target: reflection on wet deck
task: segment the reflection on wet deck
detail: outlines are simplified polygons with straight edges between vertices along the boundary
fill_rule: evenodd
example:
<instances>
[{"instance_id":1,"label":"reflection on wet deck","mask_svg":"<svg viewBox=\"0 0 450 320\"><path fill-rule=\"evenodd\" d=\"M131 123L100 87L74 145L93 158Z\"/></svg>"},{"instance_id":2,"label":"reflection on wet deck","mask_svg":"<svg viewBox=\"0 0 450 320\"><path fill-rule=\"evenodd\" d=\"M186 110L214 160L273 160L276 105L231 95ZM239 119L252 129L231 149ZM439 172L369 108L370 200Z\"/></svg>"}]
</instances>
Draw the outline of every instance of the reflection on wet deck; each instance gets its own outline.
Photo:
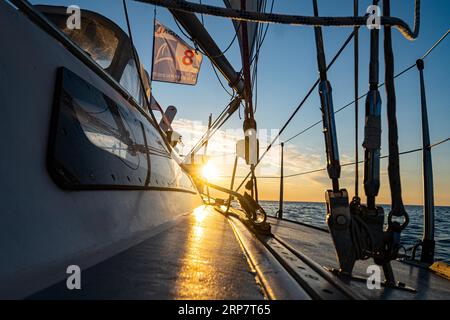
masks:
<instances>
[{"instance_id":1,"label":"reflection on wet deck","mask_svg":"<svg viewBox=\"0 0 450 320\"><path fill-rule=\"evenodd\" d=\"M211 208L201 206L191 214L181 219L176 225L109 259L82 272L82 289L69 291L63 281L30 297L34 299L51 298L74 299L260 299L264 298L230 225L226 218Z\"/></svg>"}]
</instances>

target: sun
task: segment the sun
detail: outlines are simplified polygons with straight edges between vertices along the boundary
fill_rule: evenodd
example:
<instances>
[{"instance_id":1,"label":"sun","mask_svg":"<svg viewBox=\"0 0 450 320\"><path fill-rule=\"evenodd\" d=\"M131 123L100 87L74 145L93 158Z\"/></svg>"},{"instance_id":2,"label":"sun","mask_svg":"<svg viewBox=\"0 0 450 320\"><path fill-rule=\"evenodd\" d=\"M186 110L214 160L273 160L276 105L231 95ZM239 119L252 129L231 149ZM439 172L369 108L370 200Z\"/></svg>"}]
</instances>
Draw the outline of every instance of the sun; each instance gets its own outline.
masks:
<instances>
[{"instance_id":1,"label":"sun","mask_svg":"<svg viewBox=\"0 0 450 320\"><path fill-rule=\"evenodd\" d=\"M210 161L208 161L202 168L201 173L202 177L207 180L212 180L218 177L218 171L214 164Z\"/></svg>"}]
</instances>

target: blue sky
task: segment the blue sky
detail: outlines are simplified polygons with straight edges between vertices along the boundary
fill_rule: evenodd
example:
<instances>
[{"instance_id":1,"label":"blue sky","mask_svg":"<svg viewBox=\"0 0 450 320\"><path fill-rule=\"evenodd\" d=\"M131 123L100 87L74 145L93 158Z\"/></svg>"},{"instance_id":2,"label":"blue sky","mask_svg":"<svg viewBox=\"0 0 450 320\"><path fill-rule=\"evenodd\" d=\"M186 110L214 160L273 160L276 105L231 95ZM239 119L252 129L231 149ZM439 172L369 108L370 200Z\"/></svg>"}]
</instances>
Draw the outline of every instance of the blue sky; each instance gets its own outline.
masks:
<instances>
[{"instance_id":1,"label":"blue sky","mask_svg":"<svg viewBox=\"0 0 450 320\"><path fill-rule=\"evenodd\" d=\"M258 128L275 129L280 127L299 103L317 77L316 55L313 28L271 24L260 54L260 61L258 69L258 107L256 113ZM206 124L209 113L218 114L230 99L216 79L208 59L204 59L196 87L154 82L153 93L162 106L175 105L178 109L177 118L185 125L191 121L201 121ZM431 143L450 136L449 120L450 66L450 36L425 60L425 75L429 112ZM422 1L420 38L412 42L403 38L398 31L393 30L396 73L413 63L450 28L450 2L446 0ZM418 73L415 68L396 80L400 151L421 147L420 106ZM322 168L325 162L323 137L320 125L292 141L287 148L287 161L286 174L303 171L317 165ZM135 43L141 58L147 69L151 68L153 6L128 0ZM353 46L351 43L328 73L333 89L335 110L353 100ZM450 142L433 149L433 159L435 183L435 197L438 204L450 205L450 170L448 164L450 157ZM286 200L307 200L322 201L324 189L330 186L325 174L287 180ZM406 203L422 203L421 182L421 153L401 157L403 192ZM352 161L354 154L354 110L353 105L335 116L342 162ZM73 4L102 13L124 28L125 24L121 0L82 1L71 0L67 1L32 1L32 3ZM282 139L289 137L320 119L319 98L316 90L283 135ZM205 16L205 26L221 48L227 47L234 34L231 20ZM360 32L360 95L368 89L368 71L369 31L363 27ZM351 28L328 28L323 31L328 62L351 31ZM353 1L319 0L319 15L341 16L353 14ZM275 1L274 12L304 15L312 15L312 2L308 0L294 1ZM392 1L391 13L413 24L414 0ZM380 202L389 204L388 187L386 171L387 161L382 160L382 183L380 193ZM266 188L261 188L262 198L275 199L278 191L278 182L274 179L265 181ZM182 36L168 11L157 7L157 19ZM383 129L382 154L387 154L387 135L385 91L381 88L382 100ZM226 55L238 71L241 67L239 49L236 42ZM343 171L342 183L353 195L353 167ZM243 123L236 114L224 128L240 129ZM364 100L360 100L360 139L363 134L364 112ZM384 80L383 50L380 42L380 81ZM218 164L222 175L231 174L231 167L228 163ZM360 11L362 15L371 1L360 0ZM278 158L278 150L274 150L266 165L278 165L270 162ZM219 0L203 0L204 3L222 6L223 2ZM216 138L211 144L212 153L216 144L224 143ZM245 173L245 166L241 165L238 172ZM364 151L360 146L360 158Z\"/></svg>"}]
</instances>

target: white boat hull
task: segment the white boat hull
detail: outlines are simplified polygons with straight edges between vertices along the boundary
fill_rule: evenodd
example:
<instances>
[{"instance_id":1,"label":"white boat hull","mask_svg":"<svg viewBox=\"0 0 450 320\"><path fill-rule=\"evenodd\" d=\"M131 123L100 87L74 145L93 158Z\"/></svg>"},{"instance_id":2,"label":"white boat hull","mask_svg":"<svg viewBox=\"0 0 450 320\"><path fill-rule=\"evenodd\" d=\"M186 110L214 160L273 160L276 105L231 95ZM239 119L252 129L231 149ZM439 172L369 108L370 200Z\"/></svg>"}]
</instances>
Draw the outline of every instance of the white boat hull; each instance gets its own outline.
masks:
<instances>
[{"instance_id":1,"label":"white boat hull","mask_svg":"<svg viewBox=\"0 0 450 320\"><path fill-rule=\"evenodd\" d=\"M125 99L76 57L68 52L59 42L5 2L0 0L0 40L4 45L0 53L0 103L1 107L0 128L2 155L0 169L1 220L0 227L0 298L22 298L63 279L68 265L77 264L83 269L95 264L133 245L168 226L178 217L189 212L201 203L201 197L195 192L160 190L84 190L73 191L61 189L52 179L47 169L46 161L57 70L62 67L72 70L118 103L127 104ZM172 173L178 175L184 174L173 159L167 159L171 166L179 168Z\"/></svg>"}]
</instances>

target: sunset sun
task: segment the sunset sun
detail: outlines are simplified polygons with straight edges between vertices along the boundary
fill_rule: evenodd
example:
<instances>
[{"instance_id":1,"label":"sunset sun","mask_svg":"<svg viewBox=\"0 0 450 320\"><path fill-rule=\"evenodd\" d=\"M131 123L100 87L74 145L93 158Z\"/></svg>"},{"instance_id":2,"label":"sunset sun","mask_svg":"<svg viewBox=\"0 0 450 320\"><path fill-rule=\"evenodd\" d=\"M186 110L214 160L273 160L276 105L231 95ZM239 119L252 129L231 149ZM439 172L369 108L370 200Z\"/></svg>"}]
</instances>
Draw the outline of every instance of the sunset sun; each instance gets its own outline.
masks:
<instances>
[{"instance_id":1,"label":"sunset sun","mask_svg":"<svg viewBox=\"0 0 450 320\"><path fill-rule=\"evenodd\" d=\"M218 176L218 170L216 166L210 161L208 161L203 167L201 171L201 174L203 178L207 180L211 180L217 178Z\"/></svg>"}]
</instances>

